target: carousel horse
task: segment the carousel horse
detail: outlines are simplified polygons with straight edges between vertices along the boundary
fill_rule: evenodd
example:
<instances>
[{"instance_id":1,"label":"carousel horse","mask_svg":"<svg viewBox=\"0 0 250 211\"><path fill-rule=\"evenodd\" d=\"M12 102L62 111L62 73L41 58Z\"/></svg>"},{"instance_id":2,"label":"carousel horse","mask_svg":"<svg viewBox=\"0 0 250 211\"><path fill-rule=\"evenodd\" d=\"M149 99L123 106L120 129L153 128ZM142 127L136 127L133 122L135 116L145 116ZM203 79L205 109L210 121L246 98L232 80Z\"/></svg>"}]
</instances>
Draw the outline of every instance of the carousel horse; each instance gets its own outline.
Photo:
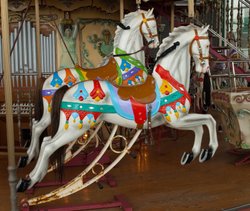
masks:
<instances>
[{"instance_id":1,"label":"carousel horse","mask_svg":"<svg viewBox=\"0 0 250 211\"><path fill-rule=\"evenodd\" d=\"M43 85L41 93L42 93L42 102L38 103L43 105L43 112L40 120L33 120L31 142L27 151L27 155L20 158L18 165L20 167L26 166L33 158L38 156L39 152L39 138L44 130L51 124L51 115L50 113L52 98L55 92L64 85L71 86L79 82L87 80L107 80L118 85L128 86L145 83L144 82L147 76L147 70L144 65L145 63L145 56L143 51L137 49L142 49L143 43L143 36L145 37L150 48L155 48L158 46L159 42L156 23L153 13L153 9L146 11L140 10L127 14L122 21L123 25L128 27L124 28L118 27L115 34L113 57L110 57L108 63L105 65L95 69L84 69L78 66L74 69L67 68L56 72L46 79ZM79 98L84 98L86 93L80 93ZM134 55L133 52L137 52Z\"/></svg>"},{"instance_id":2,"label":"carousel horse","mask_svg":"<svg viewBox=\"0 0 250 211\"><path fill-rule=\"evenodd\" d=\"M192 25L179 27L174 29L170 36L164 39L157 54L158 59L154 67L152 76L148 76L144 84L131 87L124 87L118 86L107 81L99 81L99 86L95 87L96 80L91 80L79 83L69 88L65 86L55 93L57 101L53 100L52 112L54 136L46 137L46 141L43 141L38 159L35 167L25 179L21 179L17 185L17 191L24 191L43 179L47 171L49 163L49 158L59 149L79 137L90 128L102 121L104 121L114 124L112 131L109 138L100 153L85 170L67 184L49 193L29 200L24 202L31 206L47 202L67 196L76 192L84 188L97 181L115 166L126 154L130 153L131 148L139 136L143 128L146 129L150 124L152 128L165 124L177 129L194 131L195 137L193 147L191 152L184 152L181 161L182 165L189 163L199 155L199 161L202 162L206 161L213 157L218 147L218 143L216 129L216 122L210 114L197 114L193 113L189 114L191 100L187 91L190 84L190 62L192 57L195 63L195 71L204 73L209 70L209 50L208 27L202 28ZM118 125L124 127L137 129L136 133L129 143L125 141L124 147L121 151L114 150L112 144ZM96 166L101 166L98 162L109 147L114 152L119 154L115 160L104 169L103 165L100 173L95 173L93 177L86 182L82 179L88 172ZM209 131L209 148L201 150L201 145L203 133L203 125L207 126ZM165 52L175 42L179 42L178 48L166 55ZM81 101L76 97L80 89L87 94ZM92 94L94 92L102 93L102 98L97 102ZM59 116L59 120L55 119Z\"/></svg>"}]
</instances>

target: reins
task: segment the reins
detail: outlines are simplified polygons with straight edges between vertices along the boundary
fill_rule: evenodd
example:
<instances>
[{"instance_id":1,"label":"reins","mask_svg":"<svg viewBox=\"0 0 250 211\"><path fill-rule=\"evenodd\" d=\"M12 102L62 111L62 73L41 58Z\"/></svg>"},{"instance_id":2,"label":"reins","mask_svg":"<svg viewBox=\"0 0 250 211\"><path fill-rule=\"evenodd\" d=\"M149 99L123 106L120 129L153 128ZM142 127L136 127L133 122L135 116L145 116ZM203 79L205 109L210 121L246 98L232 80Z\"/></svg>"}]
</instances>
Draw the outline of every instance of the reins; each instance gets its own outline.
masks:
<instances>
[{"instance_id":1,"label":"reins","mask_svg":"<svg viewBox=\"0 0 250 211\"><path fill-rule=\"evenodd\" d=\"M112 56L114 57L129 56L140 52L143 51L148 48L149 45L154 42L152 39L151 41L147 43L148 44L144 46L140 49L134 52L130 53L120 54L116 54Z\"/></svg>"},{"instance_id":2,"label":"reins","mask_svg":"<svg viewBox=\"0 0 250 211\"><path fill-rule=\"evenodd\" d=\"M116 24L118 25L118 26L124 30L129 30L130 28L130 26L126 26L122 23L120 22Z\"/></svg>"},{"instance_id":3,"label":"reins","mask_svg":"<svg viewBox=\"0 0 250 211\"><path fill-rule=\"evenodd\" d=\"M178 41L176 42L170 47L165 50L161 55L156 58L155 63L159 61L159 60L167 55L176 49L180 44L180 42Z\"/></svg>"}]
</instances>

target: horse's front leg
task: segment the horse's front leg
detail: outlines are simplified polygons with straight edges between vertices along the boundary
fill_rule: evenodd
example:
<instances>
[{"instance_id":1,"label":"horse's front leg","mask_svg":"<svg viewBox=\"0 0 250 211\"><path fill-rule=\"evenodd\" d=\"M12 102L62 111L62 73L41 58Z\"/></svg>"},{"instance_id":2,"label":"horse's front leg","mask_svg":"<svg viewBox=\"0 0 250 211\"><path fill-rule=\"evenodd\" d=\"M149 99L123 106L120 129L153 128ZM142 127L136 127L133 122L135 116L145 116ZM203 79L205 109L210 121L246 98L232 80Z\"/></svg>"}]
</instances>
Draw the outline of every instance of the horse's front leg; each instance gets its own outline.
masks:
<instances>
[{"instance_id":1,"label":"horse's front leg","mask_svg":"<svg viewBox=\"0 0 250 211\"><path fill-rule=\"evenodd\" d=\"M183 117L182 117L176 121L171 123L172 122L168 123L173 127L177 129L186 130L190 130L194 131L195 137L194 146L193 144L192 152L188 153L185 152L182 157L181 162L182 165L189 163L196 158L199 153L200 153L199 162L203 162L210 159L214 154L217 149L218 145L218 143L216 131L216 123L212 116L208 114L189 114ZM202 152L201 149L201 144L203 133L203 125L205 125L208 127L210 139L209 144L209 148L207 149L202 149Z\"/></svg>"},{"instance_id":2,"label":"horse's front leg","mask_svg":"<svg viewBox=\"0 0 250 211\"><path fill-rule=\"evenodd\" d=\"M174 129L186 130L190 130L194 132L195 136L195 138L194 143L192 148L192 152L184 152L181 159L181 164L184 165L189 163L195 159L199 154L201 150L201 145L203 133L203 128L201 125L193 127L188 127L185 122L184 123L181 119L177 124L175 123L170 123L171 127L176 128Z\"/></svg>"}]
</instances>

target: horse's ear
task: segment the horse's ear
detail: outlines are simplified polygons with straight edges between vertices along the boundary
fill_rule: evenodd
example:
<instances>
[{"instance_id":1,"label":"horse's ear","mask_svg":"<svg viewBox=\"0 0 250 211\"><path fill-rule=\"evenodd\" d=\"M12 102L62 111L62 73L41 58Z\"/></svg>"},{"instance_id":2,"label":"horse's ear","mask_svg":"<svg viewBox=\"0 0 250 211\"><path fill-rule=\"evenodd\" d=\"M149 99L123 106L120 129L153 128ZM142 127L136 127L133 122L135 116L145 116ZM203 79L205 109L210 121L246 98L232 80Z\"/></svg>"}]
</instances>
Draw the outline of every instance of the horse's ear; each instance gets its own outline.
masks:
<instances>
[{"instance_id":1,"label":"horse's ear","mask_svg":"<svg viewBox=\"0 0 250 211\"><path fill-rule=\"evenodd\" d=\"M202 34L208 33L207 32L210 26L208 25L202 29Z\"/></svg>"},{"instance_id":2,"label":"horse's ear","mask_svg":"<svg viewBox=\"0 0 250 211\"><path fill-rule=\"evenodd\" d=\"M153 13L154 8L150 9L152 10L148 10L148 16L151 16Z\"/></svg>"}]
</instances>

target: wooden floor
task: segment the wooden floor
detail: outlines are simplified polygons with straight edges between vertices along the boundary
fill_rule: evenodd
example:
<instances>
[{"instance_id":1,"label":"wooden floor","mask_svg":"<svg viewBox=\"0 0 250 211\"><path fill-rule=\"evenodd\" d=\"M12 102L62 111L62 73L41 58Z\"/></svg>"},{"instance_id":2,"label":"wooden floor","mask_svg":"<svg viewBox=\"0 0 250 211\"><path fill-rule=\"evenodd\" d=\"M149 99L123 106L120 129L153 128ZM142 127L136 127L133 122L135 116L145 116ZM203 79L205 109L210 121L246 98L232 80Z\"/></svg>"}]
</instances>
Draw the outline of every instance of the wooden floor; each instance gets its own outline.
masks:
<instances>
[{"instance_id":1,"label":"wooden floor","mask_svg":"<svg viewBox=\"0 0 250 211\"><path fill-rule=\"evenodd\" d=\"M110 174L116 179L118 186L112 188L104 184L104 189L100 190L95 183L90 187L71 196L43 206L54 207L52 206L76 205L99 202L103 202L112 200L114 195L123 194L135 211L190 211L215 211L250 203L250 165L237 166L233 164L240 158L227 152L231 147L230 143L225 142L222 134L219 134L219 148L214 158L207 162L202 164L195 160L190 165L180 166L180 159L184 151L190 151L193 143L193 133L182 131L178 133L178 140L159 140L152 146L142 146L136 160L127 155ZM0 156L1 169L0 174L0 187L1 211L9 211L9 191L7 179L7 157ZM66 169L66 177L73 178L82 169L78 167L71 167ZM32 170L32 164L23 170L18 170L18 176L23 176ZM208 141L206 130L202 145L206 148ZM44 188L36 191L35 195L48 191L50 188ZM24 194L18 194L18 201L25 197L30 197ZM121 210L117 208L115 209L104 209L107 210Z\"/></svg>"}]
</instances>

